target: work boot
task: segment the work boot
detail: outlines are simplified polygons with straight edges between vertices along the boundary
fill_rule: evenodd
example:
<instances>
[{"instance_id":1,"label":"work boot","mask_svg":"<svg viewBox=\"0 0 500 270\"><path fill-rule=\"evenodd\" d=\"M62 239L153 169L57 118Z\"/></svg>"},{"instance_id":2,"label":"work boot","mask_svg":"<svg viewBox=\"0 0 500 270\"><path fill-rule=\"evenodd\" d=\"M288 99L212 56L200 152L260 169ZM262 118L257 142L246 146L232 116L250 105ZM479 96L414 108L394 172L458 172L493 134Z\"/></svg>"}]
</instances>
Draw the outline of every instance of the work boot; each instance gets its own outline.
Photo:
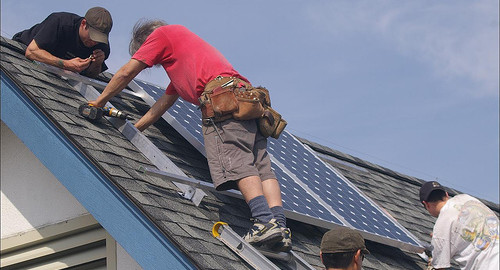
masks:
<instances>
[{"instance_id":1,"label":"work boot","mask_svg":"<svg viewBox=\"0 0 500 270\"><path fill-rule=\"evenodd\" d=\"M271 247L272 250L282 252L289 252L292 248L291 230L289 228L281 227L282 237L283 237L281 241L277 242L272 246Z\"/></svg>"},{"instance_id":2,"label":"work boot","mask_svg":"<svg viewBox=\"0 0 500 270\"><path fill-rule=\"evenodd\" d=\"M245 241L253 245L257 246L266 245L270 245L275 243L281 240L283 236L280 228L277 223L275 219L271 219L268 223L263 223L258 220L254 220L254 223L247 234L243 237Z\"/></svg>"}]
</instances>

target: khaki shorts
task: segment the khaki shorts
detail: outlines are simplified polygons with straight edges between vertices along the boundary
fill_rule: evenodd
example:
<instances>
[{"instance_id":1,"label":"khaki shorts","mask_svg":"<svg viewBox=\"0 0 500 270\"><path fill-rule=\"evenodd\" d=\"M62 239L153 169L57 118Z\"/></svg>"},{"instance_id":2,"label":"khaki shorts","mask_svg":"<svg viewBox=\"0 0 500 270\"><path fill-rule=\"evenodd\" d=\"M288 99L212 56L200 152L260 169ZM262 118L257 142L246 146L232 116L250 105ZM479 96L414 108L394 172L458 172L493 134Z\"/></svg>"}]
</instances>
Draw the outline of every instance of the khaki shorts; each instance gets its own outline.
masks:
<instances>
[{"instance_id":1,"label":"khaki shorts","mask_svg":"<svg viewBox=\"0 0 500 270\"><path fill-rule=\"evenodd\" d=\"M215 123L217 131L213 124L204 124L203 129L204 141L207 158L213 183L217 190L221 190L238 189L236 181L249 176L259 176L261 180L276 179L275 175L271 168L270 158L267 149L267 139L262 136L258 130L257 124L256 120L241 121L229 119L221 122Z\"/></svg>"}]
</instances>

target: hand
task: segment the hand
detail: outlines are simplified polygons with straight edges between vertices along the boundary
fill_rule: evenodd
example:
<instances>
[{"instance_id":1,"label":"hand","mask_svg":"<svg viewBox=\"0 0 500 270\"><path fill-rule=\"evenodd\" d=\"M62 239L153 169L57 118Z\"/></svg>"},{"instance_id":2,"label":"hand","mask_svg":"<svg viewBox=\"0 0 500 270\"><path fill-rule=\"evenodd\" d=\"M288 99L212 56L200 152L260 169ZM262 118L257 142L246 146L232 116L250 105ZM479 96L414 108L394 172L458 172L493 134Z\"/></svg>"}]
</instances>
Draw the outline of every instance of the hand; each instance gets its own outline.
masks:
<instances>
[{"instance_id":1,"label":"hand","mask_svg":"<svg viewBox=\"0 0 500 270\"><path fill-rule=\"evenodd\" d=\"M91 100L93 101L89 101L88 104L93 106L97 107L101 108L99 107L104 107L104 104L100 105L102 104L99 104L97 100Z\"/></svg>"},{"instance_id":2,"label":"hand","mask_svg":"<svg viewBox=\"0 0 500 270\"><path fill-rule=\"evenodd\" d=\"M85 72L85 76L92 77L96 77L100 72L101 74L102 65L104 61L105 57L105 55L103 51L99 49L97 49L93 51L93 53L87 58L90 62L90 64Z\"/></svg>"},{"instance_id":3,"label":"hand","mask_svg":"<svg viewBox=\"0 0 500 270\"><path fill-rule=\"evenodd\" d=\"M432 256L431 258L430 256L428 261L426 270L432 270L436 269L432 266Z\"/></svg>"},{"instance_id":4,"label":"hand","mask_svg":"<svg viewBox=\"0 0 500 270\"><path fill-rule=\"evenodd\" d=\"M91 61L92 60L88 58L86 59L82 59L78 57L68 60L64 60L64 69L65 69L79 73L80 72L84 70L90 65Z\"/></svg>"},{"instance_id":5,"label":"hand","mask_svg":"<svg viewBox=\"0 0 500 270\"><path fill-rule=\"evenodd\" d=\"M94 62L97 64L101 64L103 63L105 59L105 55L103 51L99 49L95 49L97 50L94 50L92 55L89 58Z\"/></svg>"}]
</instances>

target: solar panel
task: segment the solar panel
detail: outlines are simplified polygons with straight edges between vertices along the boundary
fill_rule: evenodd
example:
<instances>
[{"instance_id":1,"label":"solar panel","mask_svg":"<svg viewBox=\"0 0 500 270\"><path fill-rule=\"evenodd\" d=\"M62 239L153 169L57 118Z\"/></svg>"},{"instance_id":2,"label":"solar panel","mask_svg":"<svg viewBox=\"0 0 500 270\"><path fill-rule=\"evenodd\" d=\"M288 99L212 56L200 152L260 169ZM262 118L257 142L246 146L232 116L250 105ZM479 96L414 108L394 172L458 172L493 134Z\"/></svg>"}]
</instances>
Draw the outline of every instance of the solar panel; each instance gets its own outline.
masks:
<instances>
[{"instance_id":1,"label":"solar panel","mask_svg":"<svg viewBox=\"0 0 500 270\"><path fill-rule=\"evenodd\" d=\"M166 89L167 88L162 88L158 86L148 83L138 79L134 79L133 81L135 82L141 87L152 97L156 100L162 96Z\"/></svg>"},{"instance_id":2,"label":"solar panel","mask_svg":"<svg viewBox=\"0 0 500 270\"><path fill-rule=\"evenodd\" d=\"M168 114L164 115L166 117L166 121L194 146L205 156L204 142L201 124L201 112L197 108L197 106L180 98L179 98L168 111ZM165 91L165 89L145 82L137 79L133 80L148 94L155 100L161 97Z\"/></svg>"},{"instance_id":3,"label":"solar panel","mask_svg":"<svg viewBox=\"0 0 500 270\"><path fill-rule=\"evenodd\" d=\"M272 168L280 182L283 207L288 210L297 213L302 214L340 225L346 225L336 217L328 210L320 204L316 203L316 199L310 194L304 191L304 189L288 174L274 162L272 164Z\"/></svg>"},{"instance_id":4,"label":"solar panel","mask_svg":"<svg viewBox=\"0 0 500 270\"><path fill-rule=\"evenodd\" d=\"M289 211L331 223L351 227L365 233L366 238L393 245L394 242L405 243L413 247L421 247L417 239L410 233L389 216L338 172L320 159L311 149L305 146L292 135L285 130L278 140L268 139L268 151L272 158L272 168L280 181L284 209ZM201 114L196 106L179 98L168 112L167 120L197 148L204 155L203 138L201 131ZM143 89L155 99L163 94L163 89L142 81L135 80Z\"/></svg>"},{"instance_id":5,"label":"solar panel","mask_svg":"<svg viewBox=\"0 0 500 270\"><path fill-rule=\"evenodd\" d=\"M268 140L268 152L294 174L301 182L305 184L327 204L333 208L348 223L353 227L359 230L416 245L419 245L403 229L390 219L366 197L351 184L338 173L320 159L310 150L288 132L284 131L278 140Z\"/></svg>"}]
</instances>

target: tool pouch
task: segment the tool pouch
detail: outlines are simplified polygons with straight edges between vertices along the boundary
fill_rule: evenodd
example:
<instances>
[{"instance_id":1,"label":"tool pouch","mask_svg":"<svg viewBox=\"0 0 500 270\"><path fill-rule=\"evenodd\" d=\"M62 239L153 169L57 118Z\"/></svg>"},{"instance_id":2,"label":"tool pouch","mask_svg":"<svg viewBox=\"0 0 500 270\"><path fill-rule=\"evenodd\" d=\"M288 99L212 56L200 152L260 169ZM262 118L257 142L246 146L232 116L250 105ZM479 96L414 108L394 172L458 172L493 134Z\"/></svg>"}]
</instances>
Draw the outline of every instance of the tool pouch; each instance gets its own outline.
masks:
<instances>
[{"instance_id":1,"label":"tool pouch","mask_svg":"<svg viewBox=\"0 0 500 270\"><path fill-rule=\"evenodd\" d=\"M248 120L260 118L264 114L264 110L260 97L259 99L260 94L256 91L252 89L253 90L247 90L244 88L238 88L234 90L234 94L238 101L238 107L239 107L237 111L233 112L233 117L237 120Z\"/></svg>"},{"instance_id":2,"label":"tool pouch","mask_svg":"<svg viewBox=\"0 0 500 270\"><path fill-rule=\"evenodd\" d=\"M279 113L270 107L266 106L265 111L263 115L258 121L260 133L266 138L270 136L276 139L278 139L280 135L288 123L283 119Z\"/></svg>"},{"instance_id":3,"label":"tool pouch","mask_svg":"<svg viewBox=\"0 0 500 270\"><path fill-rule=\"evenodd\" d=\"M198 109L201 109L202 115L202 119L213 118L215 115L213 111L213 108L209 97L209 93L207 92L203 92L199 98L200 105Z\"/></svg>"},{"instance_id":4,"label":"tool pouch","mask_svg":"<svg viewBox=\"0 0 500 270\"><path fill-rule=\"evenodd\" d=\"M225 120L232 117L237 120L248 120L260 118L263 114L264 110L261 98L262 95L254 89L248 90L244 87L236 88L238 87L230 87L224 88L218 87L213 90L204 92L199 99L203 119L212 118L217 122Z\"/></svg>"},{"instance_id":5,"label":"tool pouch","mask_svg":"<svg viewBox=\"0 0 500 270\"><path fill-rule=\"evenodd\" d=\"M265 87L253 87L249 84L237 79L230 77L219 77L208 83L205 90L199 98L203 121L207 120L207 124L211 121L218 122L223 121L232 117L237 120L245 120L258 119L259 129L264 137L269 137L278 138L281 133L287 124L285 120L281 118L281 115L270 107L271 103L269 92Z\"/></svg>"},{"instance_id":6,"label":"tool pouch","mask_svg":"<svg viewBox=\"0 0 500 270\"><path fill-rule=\"evenodd\" d=\"M271 135L272 138L278 139L280 135L283 131L285 128L287 124L287 121L282 118L281 118L278 124L278 125L274 131Z\"/></svg>"},{"instance_id":7,"label":"tool pouch","mask_svg":"<svg viewBox=\"0 0 500 270\"><path fill-rule=\"evenodd\" d=\"M271 107L271 102L269 92L267 89L261 86L257 87L253 89L258 93L259 98L264 106L268 106Z\"/></svg>"},{"instance_id":8,"label":"tool pouch","mask_svg":"<svg viewBox=\"0 0 500 270\"><path fill-rule=\"evenodd\" d=\"M235 96L232 88L226 88L216 87L213 91L210 98L212 109L216 118L238 111L238 101Z\"/></svg>"}]
</instances>

